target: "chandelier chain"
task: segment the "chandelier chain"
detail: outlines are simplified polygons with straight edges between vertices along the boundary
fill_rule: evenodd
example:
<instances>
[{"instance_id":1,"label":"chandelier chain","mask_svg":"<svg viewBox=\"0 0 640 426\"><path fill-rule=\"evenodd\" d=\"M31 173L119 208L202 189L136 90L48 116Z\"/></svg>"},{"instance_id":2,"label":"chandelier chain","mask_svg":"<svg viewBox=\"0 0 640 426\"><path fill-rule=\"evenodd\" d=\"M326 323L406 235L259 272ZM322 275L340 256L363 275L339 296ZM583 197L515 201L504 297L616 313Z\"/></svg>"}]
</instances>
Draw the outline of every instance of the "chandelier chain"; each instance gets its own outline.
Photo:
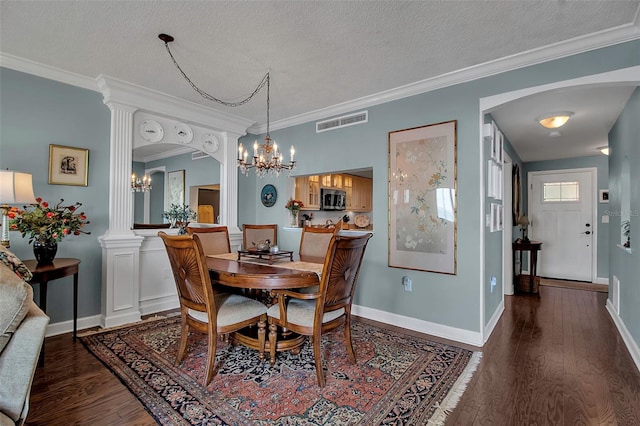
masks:
<instances>
[{"instance_id":1,"label":"chandelier chain","mask_svg":"<svg viewBox=\"0 0 640 426\"><path fill-rule=\"evenodd\" d=\"M165 41L165 47L175 66L179 71L183 77L200 96L208 100L230 107L236 107L244 105L252 99L266 84L269 89L270 76L269 71L265 74L254 91L247 97L241 101L233 102L224 101L200 89L186 74L177 62L170 49L169 43ZM269 96L267 96L267 105L269 102Z\"/></svg>"}]
</instances>

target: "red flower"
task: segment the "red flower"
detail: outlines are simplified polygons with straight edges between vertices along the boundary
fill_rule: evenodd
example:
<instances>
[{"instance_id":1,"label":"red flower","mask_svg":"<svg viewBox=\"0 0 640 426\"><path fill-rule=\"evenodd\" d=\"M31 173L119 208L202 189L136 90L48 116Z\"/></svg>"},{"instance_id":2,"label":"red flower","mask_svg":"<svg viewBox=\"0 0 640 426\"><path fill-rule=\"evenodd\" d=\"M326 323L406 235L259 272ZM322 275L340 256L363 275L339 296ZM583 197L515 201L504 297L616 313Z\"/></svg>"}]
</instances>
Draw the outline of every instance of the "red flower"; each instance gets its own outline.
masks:
<instances>
[{"instance_id":1,"label":"red flower","mask_svg":"<svg viewBox=\"0 0 640 426\"><path fill-rule=\"evenodd\" d=\"M37 199L36 197L36 202L39 203L41 203L42 199L43 198L38 197Z\"/></svg>"},{"instance_id":2,"label":"red flower","mask_svg":"<svg viewBox=\"0 0 640 426\"><path fill-rule=\"evenodd\" d=\"M47 208L49 206L48 202L42 202L41 204L43 208Z\"/></svg>"},{"instance_id":3,"label":"red flower","mask_svg":"<svg viewBox=\"0 0 640 426\"><path fill-rule=\"evenodd\" d=\"M47 212L46 215L47 218L52 218L54 215L54 213L52 212Z\"/></svg>"},{"instance_id":4,"label":"red flower","mask_svg":"<svg viewBox=\"0 0 640 426\"><path fill-rule=\"evenodd\" d=\"M64 235L68 235L69 233L69 229L67 228L63 228L62 232Z\"/></svg>"},{"instance_id":5,"label":"red flower","mask_svg":"<svg viewBox=\"0 0 640 426\"><path fill-rule=\"evenodd\" d=\"M79 214L75 213L82 204L77 202L70 206L63 205L64 200L61 199L54 207L38 197L35 203L29 204L22 209L12 208L8 214L10 221L10 228L20 231L23 237L29 236L29 243L36 241L45 243L61 241L65 236L73 234L78 235L84 233L91 234L81 229L88 223L87 218L84 212Z\"/></svg>"},{"instance_id":6,"label":"red flower","mask_svg":"<svg viewBox=\"0 0 640 426\"><path fill-rule=\"evenodd\" d=\"M11 211L6 215L11 219L14 219L16 216L15 212Z\"/></svg>"}]
</instances>

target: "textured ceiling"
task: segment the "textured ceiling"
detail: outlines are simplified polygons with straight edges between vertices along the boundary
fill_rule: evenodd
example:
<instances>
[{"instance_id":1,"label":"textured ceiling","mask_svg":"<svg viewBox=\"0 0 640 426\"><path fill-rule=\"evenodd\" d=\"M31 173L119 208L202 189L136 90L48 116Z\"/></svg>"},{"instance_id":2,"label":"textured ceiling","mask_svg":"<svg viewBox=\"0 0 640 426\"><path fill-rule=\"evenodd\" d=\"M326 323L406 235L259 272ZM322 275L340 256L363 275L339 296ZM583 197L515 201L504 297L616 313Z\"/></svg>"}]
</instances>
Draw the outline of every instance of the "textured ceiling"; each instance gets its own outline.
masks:
<instances>
[{"instance_id":1,"label":"textured ceiling","mask_svg":"<svg viewBox=\"0 0 640 426\"><path fill-rule=\"evenodd\" d=\"M265 93L258 94L256 100L238 108L223 107L200 98L178 74L156 34L167 33L175 37L172 48L178 61L196 84L219 98L232 101L249 94L267 71L271 69L271 122L306 113L527 51L627 25L636 25L639 1L186 1L14 1L1 0L0 5L0 52L51 66L92 78L103 74L222 110L261 123L265 122Z\"/></svg>"}]
</instances>

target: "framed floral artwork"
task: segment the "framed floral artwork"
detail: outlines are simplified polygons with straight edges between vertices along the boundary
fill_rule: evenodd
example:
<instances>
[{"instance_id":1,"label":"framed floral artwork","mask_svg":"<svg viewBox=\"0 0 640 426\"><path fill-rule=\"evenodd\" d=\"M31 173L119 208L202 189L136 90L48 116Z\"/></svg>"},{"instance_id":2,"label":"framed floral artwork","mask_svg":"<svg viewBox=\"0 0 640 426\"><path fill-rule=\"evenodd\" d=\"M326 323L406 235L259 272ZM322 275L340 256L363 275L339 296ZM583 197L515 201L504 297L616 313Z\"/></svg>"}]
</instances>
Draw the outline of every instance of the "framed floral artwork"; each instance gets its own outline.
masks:
<instances>
[{"instance_id":1,"label":"framed floral artwork","mask_svg":"<svg viewBox=\"0 0 640 426\"><path fill-rule=\"evenodd\" d=\"M456 232L457 224L456 215L456 136L457 120L414 128L389 132L388 138L389 158L389 248L388 263L390 267L428 271L449 274L456 274L456 257L457 247Z\"/></svg>"},{"instance_id":2,"label":"framed floral artwork","mask_svg":"<svg viewBox=\"0 0 640 426\"><path fill-rule=\"evenodd\" d=\"M83 186L88 186L88 164L89 159L88 155L89 151L88 149L49 144L49 177L48 184Z\"/></svg>"},{"instance_id":3,"label":"framed floral artwork","mask_svg":"<svg viewBox=\"0 0 640 426\"><path fill-rule=\"evenodd\" d=\"M185 198L185 170L178 170L174 171L168 172L168 190L167 205L169 206L174 205L183 206Z\"/></svg>"}]
</instances>

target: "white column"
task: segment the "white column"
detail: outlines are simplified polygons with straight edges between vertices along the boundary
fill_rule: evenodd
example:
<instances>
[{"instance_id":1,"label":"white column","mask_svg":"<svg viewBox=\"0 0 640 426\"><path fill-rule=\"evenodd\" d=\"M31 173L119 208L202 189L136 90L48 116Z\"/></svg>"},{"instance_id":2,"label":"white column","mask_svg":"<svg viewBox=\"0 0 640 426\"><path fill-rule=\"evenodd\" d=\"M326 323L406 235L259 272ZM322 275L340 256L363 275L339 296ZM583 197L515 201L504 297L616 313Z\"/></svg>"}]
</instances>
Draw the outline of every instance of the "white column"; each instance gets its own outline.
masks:
<instances>
[{"instance_id":1,"label":"white column","mask_svg":"<svg viewBox=\"0 0 640 426\"><path fill-rule=\"evenodd\" d=\"M238 171L237 166L238 144L238 140L241 135L229 132L224 132L224 161L221 162L220 176L221 180L220 189L221 187L220 208L222 215L222 223L228 227L232 250L237 250L242 240L242 233L238 225Z\"/></svg>"},{"instance_id":2,"label":"white column","mask_svg":"<svg viewBox=\"0 0 640 426\"><path fill-rule=\"evenodd\" d=\"M133 132L133 114L137 109L130 106L109 101L104 101L111 111L110 161L109 204L109 227L103 236L98 238L102 247L102 291L101 326L110 327L140 320L139 296L139 254L143 238L135 235L131 228L133 221L133 197L130 186L130 177L132 162Z\"/></svg>"}]
</instances>

